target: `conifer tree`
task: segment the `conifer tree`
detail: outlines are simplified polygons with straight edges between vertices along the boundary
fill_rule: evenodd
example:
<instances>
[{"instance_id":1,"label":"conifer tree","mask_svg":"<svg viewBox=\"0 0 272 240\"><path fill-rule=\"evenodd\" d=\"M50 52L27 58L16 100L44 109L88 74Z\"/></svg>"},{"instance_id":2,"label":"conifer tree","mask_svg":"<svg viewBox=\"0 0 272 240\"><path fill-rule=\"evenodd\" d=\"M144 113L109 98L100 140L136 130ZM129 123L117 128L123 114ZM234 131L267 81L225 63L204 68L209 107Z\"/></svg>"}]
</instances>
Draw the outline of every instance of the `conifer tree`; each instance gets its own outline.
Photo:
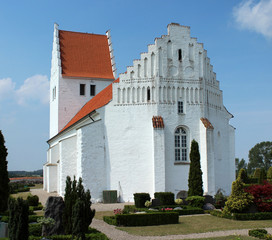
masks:
<instances>
[{"instance_id":1,"label":"conifer tree","mask_svg":"<svg viewBox=\"0 0 272 240\"><path fill-rule=\"evenodd\" d=\"M28 240L29 235L28 226L28 211L29 209L28 202L26 201L21 198L16 199L10 198L9 201L9 221L8 225L9 233L9 239L12 240Z\"/></svg>"},{"instance_id":2,"label":"conifer tree","mask_svg":"<svg viewBox=\"0 0 272 240\"><path fill-rule=\"evenodd\" d=\"M7 162L6 158L8 154L7 152L7 148L5 146L5 142L4 137L0 129L0 212L7 210L8 204L9 192L10 194L9 185L9 180L7 168Z\"/></svg>"},{"instance_id":3,"label":"conifer tree","mask_svg":"<svg viewBox=\"0 0 272 240\"><path fill-rule=\"evenodd\" d=\"M239 178L241 179L243 183L247 183L248 181L247 171L243 168L241 168L239 172L238 177Z\"/></svg>"},{"instance_id":4,"label":"conifer tree","mask_svg":"<svg viewBox=\"0 0 272 240\"><path fill-rule=\"evenodd\" d=\"M200 156L198 144L194 139L191 144L190 161L191 161L190 166L188 184L188 188L189 186L188 192L188 196L203 196L203 188L202 173L200 163Z\"/></svg>"}]
</instances>

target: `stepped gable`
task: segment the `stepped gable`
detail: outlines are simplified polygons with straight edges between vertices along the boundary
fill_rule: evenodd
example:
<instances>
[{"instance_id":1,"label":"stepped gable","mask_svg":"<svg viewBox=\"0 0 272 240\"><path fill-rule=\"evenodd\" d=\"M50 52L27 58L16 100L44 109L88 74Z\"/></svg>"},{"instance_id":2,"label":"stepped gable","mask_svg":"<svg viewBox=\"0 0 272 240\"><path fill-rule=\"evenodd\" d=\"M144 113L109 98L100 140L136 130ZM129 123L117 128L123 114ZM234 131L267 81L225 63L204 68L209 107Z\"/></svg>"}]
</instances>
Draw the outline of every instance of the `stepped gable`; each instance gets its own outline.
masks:
<instances>
[{"instance_id":1,"label":"stepped gable","mask_svg":"<svg viewBox=\"0 0 272 240\"><path fill-rule=\"evenodd\" d=\"M60 55L61 61L62 72L62 76L67 77L74 77L95 78L110 79L114 79L110 54L107 35L92 34L59 30Z\"/></svg>"},{"instance_id":2,"label":"stepped gable","mask_svg":"<svg viewBox=\"0 0 272 240\"><path fill-rule=\"evenodd\" d=\"M76 123L83 118L89 114L93 111L100 108L109 103L112 99L112 82L110 85L105 88L95 96L82 107L79 111L68 123L60 132L62 132ZM114 83L119 82L119 78L113 82Z\"/></svg>"}]
</instances>

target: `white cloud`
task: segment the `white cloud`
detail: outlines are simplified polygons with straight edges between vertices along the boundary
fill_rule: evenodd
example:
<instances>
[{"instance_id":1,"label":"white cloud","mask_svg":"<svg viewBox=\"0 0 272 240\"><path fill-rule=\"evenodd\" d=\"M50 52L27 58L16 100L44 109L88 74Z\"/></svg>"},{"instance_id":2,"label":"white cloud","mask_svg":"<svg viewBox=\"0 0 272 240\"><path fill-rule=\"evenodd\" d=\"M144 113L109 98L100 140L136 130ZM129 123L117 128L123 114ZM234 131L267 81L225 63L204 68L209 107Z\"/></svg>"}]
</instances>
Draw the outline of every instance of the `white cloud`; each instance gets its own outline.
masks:
<instances>
[{"instance_id":1,"label":"white cloud","mask_svg":"<svg viewBox=\"0 0 272 240\"><path fill-rule=\"evenodd\" d=\"M15 92L17 103L21 105L24 105L32 101L38 101L46 105L49 101L49 82L47 76L43 75L35 75L25 80L23 85L17 90Z\"/></svg>"},{"instance_id":2,"label":"white cloud","mask_svg":"<svg viewBox=\"0 0 272 240\"><path fill-rule=\"evenodd\" d=\"M15 83L14 82L13 83L11 78L3 78L5 79L0 79L0 100L8 98L13 97L15 87Z\"/></svg>"},{"instance_id":3,"label":"white cloud","mask_svg":"<svg viewBox=\"0 0 272 240\"><path fill-rule=\"evenodd\" d=\"M233 8L233 13L235 20L241 28L250 30L261 34L268 38L272 38L272 0L261 0L257 2L252 0L244 0L240 5Z\"/></svg>"}]
</instances>

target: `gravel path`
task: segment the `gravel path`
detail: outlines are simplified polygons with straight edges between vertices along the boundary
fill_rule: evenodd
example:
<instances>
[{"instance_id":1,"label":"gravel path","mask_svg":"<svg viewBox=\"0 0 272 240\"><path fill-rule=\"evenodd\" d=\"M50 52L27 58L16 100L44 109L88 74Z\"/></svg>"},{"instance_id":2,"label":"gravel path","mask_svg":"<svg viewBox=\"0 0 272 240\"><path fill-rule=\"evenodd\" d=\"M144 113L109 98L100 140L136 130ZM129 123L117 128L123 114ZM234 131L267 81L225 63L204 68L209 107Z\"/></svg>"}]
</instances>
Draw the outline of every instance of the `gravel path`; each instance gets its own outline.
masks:
<instances>
[{"instance_id":1,"label":"gravel path","mask_svg":"<svg viewBox=\"0 0 272 240\"><path fill-rule=\"evenodd\" d=\"M116 229L116 227L108 224L103 221L94 218L91 224L91 227L95 228L100 231L107 235L111 240L166 240L179 239L202 238L217 237L235 235L248 235L248 231L249 229L221 231L209 232L204 233L200 233L181 235L154 236L137 236L129 234L126 232ZM122 208L126 205L134 203L125 203L107 204L95 203L97 204L92 204L92 208L98 211L112 211L117 208ZM49 196L58 196L58 193L48 193L41 189L31 189L31 193L34 195L38 195L41 203L45 206L46 201ZM272 228L265 228L271 235L272 233Z\"/></svg>"}]
</instances>

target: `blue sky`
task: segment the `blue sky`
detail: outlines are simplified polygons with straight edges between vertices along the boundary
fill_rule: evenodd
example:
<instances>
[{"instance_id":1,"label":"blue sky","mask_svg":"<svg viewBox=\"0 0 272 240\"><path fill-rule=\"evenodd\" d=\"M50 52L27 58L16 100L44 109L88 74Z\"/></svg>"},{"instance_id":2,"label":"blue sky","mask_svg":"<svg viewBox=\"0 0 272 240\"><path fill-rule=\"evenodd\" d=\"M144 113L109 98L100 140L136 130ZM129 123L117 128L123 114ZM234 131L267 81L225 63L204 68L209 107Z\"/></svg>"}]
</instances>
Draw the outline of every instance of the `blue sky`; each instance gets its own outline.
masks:
<instances>
[{"instance_id":1,"label":"blue sky","mask_svg":"<svg viewBox=\"0 0 272 240\"><path fill-rule=\"evenodd\" d=\"M248 151L257 143L263 141L272 141L272 6L272 0L219 0L193 0L189 1L181 0L140 0L136 1L120 0L90 0L68 1L56 0L39 1L35 0L15 1L0 1L0 26L1 32L0 47L0 128L4 134L8 151L9 170L32 170L41 169L46 160L47 141L49 136L49 83L54 21L58 23L60 29L74 31L103 34L110 28L113 44L118 73L126 72L126 66L131 65L133 60L139 58L141 52L146 52L148 44L152 44L155 38L167 33L167 25L172 22L191 27L191 36L196 38L204 44L213 65L222 90L224 104L235 117L231 121L232 125L236 127L236 157L247 159Z\"/></svg>"}]
</instances>

